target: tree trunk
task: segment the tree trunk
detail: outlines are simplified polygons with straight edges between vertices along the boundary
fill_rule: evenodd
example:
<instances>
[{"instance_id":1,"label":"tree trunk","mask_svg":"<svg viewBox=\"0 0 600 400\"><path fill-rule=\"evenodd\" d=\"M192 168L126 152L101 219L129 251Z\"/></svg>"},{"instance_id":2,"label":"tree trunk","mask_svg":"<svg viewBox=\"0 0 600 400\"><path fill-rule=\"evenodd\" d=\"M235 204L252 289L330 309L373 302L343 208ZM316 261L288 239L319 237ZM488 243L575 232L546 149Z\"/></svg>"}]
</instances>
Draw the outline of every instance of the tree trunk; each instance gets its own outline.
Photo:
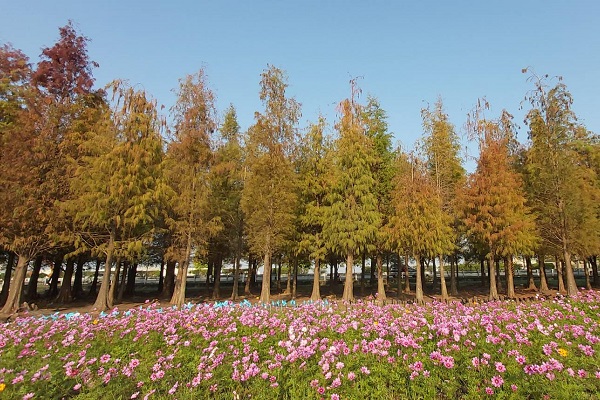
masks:
<instances>
[{"instance_id":1,"label":"tree trunk","mask_svg":"<svg viewBox=\"0 0 600 400\"><path fill-rule=\"evenodd\" d=\"M426 271L425 265L427 262L428 261L424 258L420 258L419 263L420 261L420 268L419 268L421 272L421 290L424 291L426 285L425 278L425 269Z\"/></svg>"},{"instance_id":2,"label":"tree trunk","mask_svg":"<svg viewBox=\"0 0 600 400\"><path fill-rule=\"evenodd\" d=\"M511 299L515 298L514 275L514 271L513 256L511 255L505 259L505 272L506 276L507 294L507 298Z\"/></svg>"},{"instance_id":3,"label":"tree trunk","mask_svg":"<svg viewBox=\"0 0 600 400\"><path fill-rule=\"evenodd\" d=\"M441 297L443 301L447 301L448 299L448 293L446 285L445 272L444 267L443 256L439 256L440 277L441 293Z\"/></svg>"},{"instance_id":4,"label":"tree trunk","mask_svg":"<svg viewBox=\"0 0 600 400\"><path fill-rule=\"evenodd\" d=\"M48 292L47 291L48 298L53 299L58 295L58 281L60 277L61 270L64 258L64 254L60 253L62 254L57 255L55 259L53 268L50 280Z\"/></svg>"},{"instance_id":5,"label":"tree trunk","mask_svg":"<svg viewBox=\"0 0 600 400\"><path fill-rule=\"evenodd\" d=\"M373 260L371 260L370 273L369 279L370 278L369 282L369 286L372 288L374 284L376 277L376 268L374 268L373 264ZM389 258L387 259L388 263L386 265L387 269L387 273L388 279L390 275L389 266Z\"/></svg>"},{"instance_id":6,"label":"tree trunk","mask_svg":"<svg viewBox=\"0 0 600 400\"><path fill-rule=\"evenodd\" d=\"M214 266L214 255L210 254L208 258L207 271L206 278L206 282L205 282L207 293L209 293L210 287L211 289L210 279L213 274Z\"/></svg>"},{"instance_id":7,"label":"tree trunk","mask_svg":"<svg viewBox=\"0 0 600 400\"><path fill-rule=\"evenodd\" d=\"M556 255L555 258L555 266L557 273L558 285L558 289L559 293L564 294L566 293L566 290L563 277L563 266L560 261L558 255Z\"/></svg>"},{"instance_id":8,"label":"tree trunk","mask_svg":"<svg viewBox=\"0 0 600 400\"><path fill-rule=\"evenodd\" d=\"M83 297L83 269L86 261L89 254L80 254L78 257L76 266L74 279L72 291L72 297L78 299Z\"/></svg>"},{"instance_id":9,"label":"tree trunk","mask_svg":"<svg viewBox=\"0 0 600 400\"><path fill-rule=\"evenodd\" d=\"M399 300L401 298L402 288L402 272L405 268L406 270L406 274L404 275L408 275L408 265L402 266L400 252L397 253L398 261L397 284L396 291L397 291L396 296Z\"/></svg>"},{"instance_id":10,"label":"tree trunk","mask_svg":"<svg viewBox=\"0 0 600 400\"><path fill-rule=\"evenodd\" d=\"M129 274L129 270L132 268L129 262L127 261L123 264L123 269L121 273L121 277L118 288L117 301L118 304L122 303L126 287L126 281Z\"/></svg>"},{"instance_id":11,"label":"tree trunk","mask_svg":"<svg viewBox=\"0 0 600 400\"><path fill-rule=\"evenodd\" d=\"M75 260L71 256L67 261L62 283L60 290L57 296L55 301L61 304L68 303L72 301L72 280L74 269L75 264Z\"/></svg>"},{"instance_id":12,"label":"tree trunk","mask_svg":"<svg viewBox=\"0 0 600 400\"><path fill-rule=\"evenodd\" d=\"M178 272L175 283L174 291L170 303L174 305L179 308L185 303L185 298L187 281L187 277L189 262L191 255L192 241L192 237L191 233L188 233L187 242L185 253L183 258L180 262Z\"/></svg>"},{"instance_id":13,"label":"tree trunk","mask_svg":"<svg viewBox=\"0 0 600 400\"><path fill-rule=\"evenodd\" d=\"M98 278L99 274L99 270L101 263L100 257L96 259L96 264L95 271L92 283L90 289L89 294L90 296L95 295L96 295Z\"/></svg>"},{"instance_id":14,"label":"tree trunk","mask_svg":"<svg viewBox=\"0 0 600 400\"><path fill-rule=\"evenodd\" d=\"M163 298L167 298L171 299L173 295L175 286L175 273L176 261L170 260L166 262L166 267L164 283L163 289L161 295Z\"/></svg>"},{"instance_id":15,"label":"tree trunk","mask_svg":"<svg viewBox=\"0 0 600 400\"><path fill-rule=\"evenodd\" d=\"M539 291L542 293L548 292L549 290L546 273L545 266L545 255L539 255L538 258L538 266L540 274L540 286Z\"/></svg>"},{"instance_id":16,"label":"tree trunk","mask_svg":"<svg viewBox=\"0 0 600 400\"><path fill-rule=\"evenodd\" d=\"M531 290L537 290L537 289L533 275L533 271L532 267L531 258L532 257L529 256L525 257L527 272L528 282L528 286L527 288Z\"/></svg>"},{"instance_id":17,"label":"tree trunk","mask_svg":"<svg viewBox=\"0 0 600 400\"><path fill-rule=\"evenodd\" d=\"M591 283L589 277L589 265L587 261L587 260L584 259L583 264L584 262L584 267L585 281L587 291L592 289Z\"/></svg>"},{"instance_id":18,"label":"tree trunk","mask_svg":"<svg viewBox=\"0 0 600 400\"><path fill-rule=\"evenodd\" d=\"M112 308L112 304L109 301L109 295L110 281L111 271L113 260L114 250L115 246L116 234L115 228L112 228L110 234L109 242L107 250L107 256L105 264L105 270L103 276L102 282L95 302L92 308L100 311L104 311Z\"/></svg>"},{"instance_id":19,"label":"tree trunk","mask_svg":"<svg viewBox=\"0 0 600 400\"><path fill-rule=\"evenodd\" d=\"M239 296L239 287L240 265L240 259L239 254L236 250L236 254L234 260L234 267L233 284L232 289L231 300L234 301L238 300Z\"/></svg>"},{"instance_id":20,"label":"tree trunk","mask_svg":"<svg viewBox=\"0 0 600 400\"><path fill-rule=\"evenodd\" d=\"M14 252L9 252L7 262L2 289L0 293L0 306L4 306L7 300L10 286L11 277L12 275L14 262L16 257Z\"/></svg>"},{"instance_id":21,"label":"tree trunk","mask_svg":"<svg viewBox=\"0 0 600 400\"><path fill-rule=\"evenodd\" d=\"M268 252L264 254L264 259L263 274L261 292L259 301L263 304L270 304L270 295L271 273L271 254Z\"/></svg>"},{"instance_id":22,"label":"tree trunk","mask_svg":"<svg viewBox=\"0 0 600 400\"><path fill-rule=\"evenodd\" d=\"M35 260L27 289L27 297L28 301L33 301L38 299L38 280L42 264L43 258L42 256L38 256Z\"/></svg>"},{"instance_id":23,"label":"tree trunk","mask_svg":"<svg viewBox=\"0 0 600 400\"><path fill-rule=\"evenodd\" d=\"M296 256L294 259L293 278L292 295L292 299L295 299L297 296L297 291L298 271L298 260Z\"/></svg>"},{"instance_id":24,"label":"tree trunk","mask_svg":"<svg viewBox=\"0 0 600 400\"><path fill-rule=\"evenodd\" d=\"M291 290L292 290L291 286L292 270L292 263L288 261L288 272L286 282L286 287L285 294L291 294Z\"/></svg>"},{"instance_id":25,"label":"tree trunk","mask_svg":"<svg viewBox=\"0 0 600 400\"><path fill-rule=\"evenodd\" d=\"M164 255L161 259L160 270L159 275L158 290L157 290L159 294L162 294L164 287L164 280L165 264Z\"/></svg>"},{"instance_id":26,"label":"tree trunk","mask_svg":"<svg viewBox=\"0 0 600 400\"><path fill-rule=\"evenodd\" d=\"M409 255L407 254L405 254L405 261L406 271L404 285L405 283L404 292L405 294L409 294L410 292L410 285L409 268L408 270L409 264Z\"/></svg>"},{"instance_id":27,"label":"tree trunk","mask_svg":"<svg viewBox=\"0 0 600 400\"><path fill-rule=\"evenodd\" d=\"M222 257L220 253L218 256L217 254L217 259L214 268L214 276L213 297L214 299L218 299L221 297L220 286L220 279L222 267Z\"/></svg>"},{"instance_id":28,"label":"tree trunk","mask_svg":"<svg viewBox=\"0 0 600 400\"><path fill-rule=\"evenodd\" d=\"M248 260L248 269L247 274L244 291L245 295L250 295L251 293L252 270L253 260L251 255Z\"/></svg>"},{"instance_id":29,"label":"tree trunk","mask_svg":"<svg viewBox=\"0 0 600 400\"><path fill-rule=\"evenodd\" d=\"M496 276L496 267L493 254L492 252L487 260L489 271L489 300L498 300L499 298L497 287Z\"/></svg>"},{"instance_id":30,"label":"tree trunk","mask_svg":"<svg viewBox=\"0 0 600 400\"><path fill-rule=\"evenodd\" d=\"M573 296L577 294L578 290L574 275L572 266L571 261L571 254L568 248L565 240L563 240L563 254L565 266L565 272L567 280L566 288L568 296Z\"/></svg>"},{"instance_id":31,"label":"tree trunk","mask_svg":"<svg viewBox=\"0 0 600 400\"><path fill-rule=\"evenodd\" d=\"M120 256L116 258L115 268L109 290L108 299L108 303L111 309L114 306L117 295L117 289L119 284L119 280L121 268L122 261Z\"/></svg>"},{"instance_id":32,"label":"tree trunk","mask_svg":"<svg viewBox=\"0 0 600 400\"><path fill-rule=\"evenodd\" d=\"M125 294L129 296L133 296L135 293L135 280L136 280L138 264L134 263L128 268L127 281L125 290ZM162 274L162 270L164 266L164 263L161 263L161 276Z\"/></svg>"},{"instance_id":33,"label":"tree trunk","mask_svg":"<svg viewBox=\"0 0 600 400\"><path fill-rule=\"evenodd\" d=\"M482 287L485 287L489 284L488 279L486 279L486 259L482 259L481 258L480 263L481 281ZM488 276L489 274L489 269L488 271Z\"/></svg>"},{"instance_id":34,"label":"tree trunk","mask_svg":"<svg viewBox=\"0 0 600 400\"><path fill-rule=\"evenodd\" d=\"M315 263L313 281L313 286L311 295L310 299L313 301L317 301L320 300L321 296L320 291L320 262L319 258L315 258Z\"/></svg>"},{"instance_id":35,"label":"tree trunk","mask_svg":"<svg viewBox=\"0 0 600 400\"><path fill-rule=\"evenodd\" d=\"M501 281L500 268L500 260L498 259L495 260L496 278L497 278L496 283L497 292L500 292L500 288L502 287Z\"/></svg>"},{"instance_id":36,"label":"tree trunk","mask_svg":"<svg viewBox=\"0 0 600 400\"><path fill-rule=\"evenodd\" d=\"M29 259L19 254L18 262L11 280L8 293L7 300L0 312L0 315L7 316L12 314L17 311L20 305L21 297Z\"/></svg>"},{"instance_id":37,"label":"tree trunk","mask_svg":"<svg viewBox=\"0 0 600 400\"><path fill-rule=\"evenodd\" d=\"M354 300L353 289L353 272L354 260L352 252L348 252L346 259L346 269L344 287L342 299L344 301L348 301L350 302Z\"/></svg>"},{"instance_id":38,"label":"tree trunk","mask_svg":"<svg viewBox=\"0 0 600 400\"><path fill-rule=\"evenodd\" d=\"M456 261L456 257L454 255L450 257L450 293L453 297L458 295L458 287L457 283L458 279L457 280L458 274L458 266Z\"/></svg>"},{"instance_id":39,"label":"tree trunk","mask_svg":"<svg viewBox=\"0 0 600 400\"><path fill-rule=\"evenodd\" d=\"M333 288L334 282L334 263L333 259L331 259L329 265L329 276L330 274L329 284L330 288Z\"/></svg>"},{"instance_id":40,"label":"tree trunk","mask_svg":"<svg viewBox=\"0 0 600 400\"><path fill-rule=\"evenodd\" d=\"M422 261L419 255L415 255L416 265L416 277L415 298L417 303L421 305L424 301L423 286L423 276Z\"/></svg>"},{"instance_id":41,"label":"tree trunk","mask_svg":"<svg viewBox=\"0 0 600 400\"><path fill-rule=\"evenodd\" d=\"M363 252L361 260L361 265L360 284L360 290L361 296L364 296L364 292L365 286L364 282L365 278L366 258L366 254Z\"/></svg>"},{"instance_id":42,"label":"tree trunk","mask_svg":"<svg viewBox=\"0 0 600 400\"><path fill-rule=\"evenodd\" d=\"M432 259L432 287L435 294L437 283L437 273L436 269L437 269L435 256Z\"/></svg>"},{"instance_id":43,"label":"tree trunk","mask_svg":"<svg viewBox=\"0 0 600 400\"><path fill-rule=\"evenodd\" d=\"M187 282L187 278L188 266L189 260L184 257L179 261L177 267L178 271L174 281L174 285L173 292L170 302L170 304L180 307L185 303L185 293ZM185 275L185 279L183 278Z\"/></svg>"},{"instance_id":44,"label":"tree trunk","mask_svg":"<svg viewBox=\"0 0 600 400\"><path fill-rule=\"evenodd\" d=\"M594 256L590 257L590 263L592 267L592 282L593 286L598 286L599 282L598 276L597 257L595 254Z\"/></svg>"},{"instance_id":45,"label":"tree trunk","mask_svg":"<svg viewBox=\"0 0 600 400\"><path fill-rule=\"evenodd\" d=\"M281 293L281 272L282 268L281 257L278 261L277 265L276 274L277 289L277 293Z\"/></svg>"},{"instance_id":46,"label":"tree trunk","mask_svg":"<svg viewBox=\"0 0 600 400\"><path fill-rule=\"evenodd\" d=\"M376 258L377 278L377 300L378 304L383 305L386 300L386 294L384 281L383 274L383 268L382 257L381 252L377 252ZM398 279L400 278L398 275Z\"/></svg>"},{"instance_id":47,"label":"tree trunk","mask_svg":"<svg viewBox=\"0 0 600 400\"><path fill-rule=\"evenodd\" d=\"M334 280L333 278L334 284L336 284L340 282L339 271L339 265L337 259L334 265Z\"/></svg>"}]
</instances>

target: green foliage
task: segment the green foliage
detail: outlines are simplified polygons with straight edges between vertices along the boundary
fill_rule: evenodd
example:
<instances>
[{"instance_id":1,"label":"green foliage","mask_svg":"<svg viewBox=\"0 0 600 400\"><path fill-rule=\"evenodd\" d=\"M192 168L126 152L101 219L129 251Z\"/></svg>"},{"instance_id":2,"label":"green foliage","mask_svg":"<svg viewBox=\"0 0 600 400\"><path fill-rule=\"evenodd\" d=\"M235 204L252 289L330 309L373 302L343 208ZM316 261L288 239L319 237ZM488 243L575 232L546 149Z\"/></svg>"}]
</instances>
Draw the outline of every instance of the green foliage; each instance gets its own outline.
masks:
<instances>
[{"instance_id":1,"label":"green foliage","mask_svg":"<svg viewBox=\"0 0 600 400\"><path fill-rule=\"evenodd\" d=\"M454 200L465 179L465 170L461 164L461 160L459 156L460 148L459 139L448 119L448 115L444 112L442 100L438 99L434 106L434 110L426 109L422 109L423 125L425 133L424 146L427 168L437 188L444 205L444 209L449 211L450 213L455 214Z\"/></svg>"},{"instance_id":2,"label":"green foliage","mask_svg":"<svg viewBox=\"0 0 600 400\"><path fill-rule=\"evenodd\" d=\"M387 114L381 107L377 99L373 97L369 96L361 115L367 137L371 139L373 146L374 161L371 167L374 183L373 192L375 195L377 206L377 210L380 216L380 226L376 233L375 245L379 251L386 247L387 238L385 226L389 223L389 218L392 213L392 202L393 178L395 173L394 164L394 153L392 149L392 133L388 131L387 118Z\"/></svg>"},{"instance_id":3,"label":"green foliage","mask_svg":"<svg viewBox=\"0 0 600 400\"><path fill-rule=\"evenodd\" d=\"M468 233L487 246L492 260L497 256L511 256L517 254L532 254L537 242L536 228L533 215L527 206L521 178L512 168L513 163L510 158L508 144L513 135L509 114L504 112L499 121L492 121L481 118L477 115L473 125L480 144L480 156L478 160L476 172L471 175L463 192L461 201L465 215L465 223Z\"/></svg>"},{"instance_id":4,"label":"green foliage","mask_svg":"<svg viewBox=\"0 0 600 400\"><path fill-rule=\"evenodd\" d=\"M325 222L326 198L330 184L328 180L331 167L331 143L324 133L326 122L322 116L317 123L310 126L300 146L299 167L299 185L301 208L299 215L299 221L302 231L299 245L300 251L308 253L311 260L325 260L327 249L323 234L323 229Z\"/></svg>"},{"instance_id":5,"label":"green foliage","mask_svg":"<svg viewBox=\"0 0 600 400\"><path fill-rule=\"evenodd\" d=\"M396 244L398 250L409 251L414 257L435 257L441 254L449 254L454 247L453 232L451 225L452 219L448 213L444 211L441 197L437 195L437 188L426 167L425 163L415 157L402 154L397 159L397 169L398 173L395 181L394 202L394 214L390 223L391 236Z\"/></svg>"},{"instance_id":6,"label":"green foliage","mask_svg":"<svg viewBox=\"0 0 600 400\"><path fill-rule=\"evenodd\" d=\"M209 176L210 186L209 207L211 214L220 219L223 229L218 233L216 240L221 248L225 249L231 257L241 250L243 230L243 214L241 208L241 197L244 184L243 180L244 150L240 142L241 136L235 108L231 104L225 113L224 121L219 130L220 137L214 152L214 158Z\"/></svg>"},{"instance_id":7,"label":"green foliage","mask_svg":"<svg viewBox=\"0 0 600 400\"><path fill-rule=\"evenodd\" d=\"M198 255L206 253L208 241L220 228L219 217L213 214L210 202L212 194L209 173L214 158L211 147L211 134L217 127L215 120L214 95L207 85L204 73L201 69L197 74L188 76L180 82L177 103L172 109L175 125L174 140L169 143L165 160L164 177L170 189L168 226L172 241L167 257L178 261L189 262L192 250Z\"/></svg>"},{"instance_id":8,"label":"green foliage","mask_svg":"<svg viewBox=\"0 0 600 400\"><path fill-rule=\"evenodd\" d=\"M376 161L373 146L373 141L366 133L361 122L361 107L355 103L354 98L344 100L340 105L341 118L336 127L339 135L334 145L334 153L331 190L327 197L326 221L323 232L330 249L344 255L354 255L372 245L377 231L380 225L381 217L377 209L377 199L374 190L376 184L372 170Z\"/></svg>"},{"instance_id":9,"label":"green foliage","mask_svg":"<svg viewBox=\"0 0 600 400\"><path fill-rule=\"evenodd\" d=\"M562 254L563 247L571 251L578 250L584 253L589 252L585 248L598 246L589 242L590 237L598 241L599 214L600 210L598 178L598 145L587 131L576 122L576 117L571 108L573 99L562 81L548 91L544 81L533 75L536 90L529 96L533 106L528 115L530 146L527 153L526 166L530 184L530 200L539 218L540 231L546 248L556 254Z\"/></svg>"},{"instance_id":10,"label":"green foliage","mask_svg":"<svg viewBox=\"0 0 600 400\"><path fill-rule=\"evenodd\" d=\"M287 79L282 71L271 66L262 75L260 97L265 107L264 114L256 113L256 123L248 130L247 141L246 172L241 202L245 217L250 247L255 254L272 254L283 245L293 226L295 204L297 200L295 188L296 180L291 157L294 147L297 130L296 126L299 116L299 105L295 100L286 97Z\"/></svg>"},{"instance_id":11,"label":"green foliage","mask_svg":"<svg viewBox=\"0 0 600 400\"><path fill-rule=\"evenodd\" d=\"M73 198L65 202L65 207L72 215L79 228L77 234L82 242L94 248L106 250L108 232L114 230L120 243L117 247L122 254L132 255L141 252L144 239L153 227L153 223L159 216L159 205L166 189L162 180L162 140L160 134L161 124L154 102L147 99L145 93L126 86L122 82L114 81L109 88L113 90L114 109L110 112L106 111L93 130L97 133L82 144L85 153L71 182Z\"/></svg>"}]
</instances>

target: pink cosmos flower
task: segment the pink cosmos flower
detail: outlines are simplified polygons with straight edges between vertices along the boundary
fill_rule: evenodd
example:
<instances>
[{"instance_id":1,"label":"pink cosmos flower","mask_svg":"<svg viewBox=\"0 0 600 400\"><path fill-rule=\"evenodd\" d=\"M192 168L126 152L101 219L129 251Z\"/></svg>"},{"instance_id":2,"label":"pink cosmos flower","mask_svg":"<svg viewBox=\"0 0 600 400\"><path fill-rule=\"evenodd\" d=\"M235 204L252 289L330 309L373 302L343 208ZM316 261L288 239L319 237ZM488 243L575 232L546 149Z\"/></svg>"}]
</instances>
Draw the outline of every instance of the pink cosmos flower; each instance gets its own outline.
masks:
<instances>
[{"instance_id":1,"label":"pink cosmos flower","mask_svg":"<svg viewBox=\"0 0 600 400\"><path fill-rule=\"evenodd\" d=\"M518 390L518 386L514 384L511 385L511 389L514 393L515 392Z\"/></svg>"},{"instance_id":2,"label":"pink cosmos flower","mask_svg":"<svg viewBox=\"0 0 600 400\"><path fill-rule=\"evenodd\" d=\"M485 390L486 394L491 395L495 394L494 393L494 390L492 388L488 387L486 387Z\"/></svg>"},{"instance_id":3,"label":"pink cosmos flower","mask_svg":"<svg viewBox=\"0 0 600 400\"><path fill-rule=\"evenodd\" d=\"M331 395L331 400L338 400L340 399L339 395L334 393L334 394Z\"/></svg>"},{"instance_id":4,"label":"pink cosmos flower","mask_svg":"<svg viewBox=\"0 0 600 400\"><path fill-rule=\"evenodd\" d=\"M491 382L494 387L501 387L504 382L502 377L498 375L491 377Z\"/></svg>"},{"instance_id":5,"label":"pink cosmos flower","mask_svg":"<svg viewBox=\"0 0 600 400\"><path fill-rule=\"evenodd\" d=\"M505 372L506 371L506 367L500 362L496 362L495 365L497 371L501 373Z\"/></svg>"}]
</instances>

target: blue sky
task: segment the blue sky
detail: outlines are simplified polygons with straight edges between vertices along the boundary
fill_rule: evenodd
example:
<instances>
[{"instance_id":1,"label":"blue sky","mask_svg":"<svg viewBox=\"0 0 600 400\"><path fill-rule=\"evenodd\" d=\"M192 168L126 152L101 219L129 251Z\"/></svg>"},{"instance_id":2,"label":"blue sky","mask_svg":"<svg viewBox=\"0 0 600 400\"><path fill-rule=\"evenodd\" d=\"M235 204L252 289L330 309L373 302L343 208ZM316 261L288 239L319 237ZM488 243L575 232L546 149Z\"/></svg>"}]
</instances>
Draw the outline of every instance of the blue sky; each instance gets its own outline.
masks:
<instances>
[{"instance_id":1,"label":"blue sky","mask_svg":"<svg viewBox=\"0 0 600 400\"><path fill-rule=\"evenodd\" d=\"M236 108L241 126L245 129L253 122L254 112L263 109L258 97L260 74L269 63L285 70L289 76L290 92L302 105L302 127L324 113L331 125L336 121L336 103L349 95L349 78L359 76L363 95L371 94L377 97L389 116L389 125L397 141L409 148L422 135L420 109L441 96L452 122L461 133L467 115L480 97L486 97L497 115L503 107L513 113L521 129L518 137L525 141L526 132L519 107L525 95L532 87L520 70L530 65L539 74L561 75L574 97L574 110L588 129L600 133L600 115L597 97L600 90L600 2L596 1L369 1L340 0L268 1L126 1L3 1L0 43L10 42L36 61L42 47L50 46L58 39L58 28L71 19L82 33L91 39L89 55L101 65L94 73L99 86L118 78L139 85L169 109L175 99L173 91L179 79L204 67L221 112L232 102Z\"/></svg>"}]
</instances>

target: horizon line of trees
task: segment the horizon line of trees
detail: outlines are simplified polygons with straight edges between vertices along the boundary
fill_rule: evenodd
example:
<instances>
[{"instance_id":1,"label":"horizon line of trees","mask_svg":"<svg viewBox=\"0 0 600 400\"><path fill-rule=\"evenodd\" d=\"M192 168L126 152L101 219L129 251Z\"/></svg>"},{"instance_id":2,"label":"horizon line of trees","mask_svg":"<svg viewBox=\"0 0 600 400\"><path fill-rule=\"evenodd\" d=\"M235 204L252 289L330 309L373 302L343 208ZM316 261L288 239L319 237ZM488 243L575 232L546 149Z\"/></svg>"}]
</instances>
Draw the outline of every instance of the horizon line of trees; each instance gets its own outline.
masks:
<instances>
[{"instance_id":1,"label":"horizon line of trees","mask_svg":"<svg viewBox=\"0 0 600 400\"><path fill-rule=\"evenodd\" d=\"M264 269L260 302L270 302L272 264L288 266L288 276L296 275L299 264L313 263L315 271L312 299L320 299L319 271L322 265L344 259L347 266L371 256L379 301L385 301L383 262L391 254L416 261L416 300L423 301L423 263L438 263L441 298L457 294L458 259L471 257L488 266L489 299L498 299L497 271L504 264L508 297L514 297L513 257L525 256L532 288L531 257L536 257L542 266L549 256L557 261L559 291L572 295L578 292L571 260L582 260L593 272L593 283L598 285L597 256L600 252L600 138L579 123L571 107L573 100L564 83L525 70L533 87L524 100L529 141L518 143L511 115L506 111L493 117L486 99L478 100L465 125L469 138L478 144L479 154L476 170L468 175L463 166L458 136L440 101L422 110L423 136L412 149L394 148L386 114L376 98L369 95L363 103L356 79L350 81L350 96L338 103L338 119L331 126L322 116L305 130L298 129L302 105L287 94L286 72L269 64L261 75L259 96L264 108L256 112L253 126L242 132L233 104L225 110L222 119L203 69L180 80L176 104L169 110L173 123L167 123L154 98L118 79L102 89L94 88L93 69L99 66L88 58L87 41L70 23L59 29L60 38L53 46L43 49L39 62L32 66L27 56L7 43L0 48L0 219L0 248L7 257L0 314L11 314L19 308L29 263L33 269L26 296L37 297L37 278L44 259L55 263L48 295L64 303L83 296L83 263L93 259L106 264L99 289L97 273L92 288L96 308L104 311L134 290L137 264L149 260L161 264L160 291L179 307L185 300L187 270L193 259L205 261L214 280L213 296L220 297L219 273L224 260L234 264L233 300L239 296L240 259L247 258L254 274L260 261ZM354 300L352 268L347 268L342 300ZM544 272L541 268L540 290L548 290ZM407 280L398 283L398 290L411 291ZM64 263L64 278L59 289L57 277ZM445 267L450 268L450 283L446 282ZM250 293L249 278L244 291Z\"/></svg>"}]
</instances>

